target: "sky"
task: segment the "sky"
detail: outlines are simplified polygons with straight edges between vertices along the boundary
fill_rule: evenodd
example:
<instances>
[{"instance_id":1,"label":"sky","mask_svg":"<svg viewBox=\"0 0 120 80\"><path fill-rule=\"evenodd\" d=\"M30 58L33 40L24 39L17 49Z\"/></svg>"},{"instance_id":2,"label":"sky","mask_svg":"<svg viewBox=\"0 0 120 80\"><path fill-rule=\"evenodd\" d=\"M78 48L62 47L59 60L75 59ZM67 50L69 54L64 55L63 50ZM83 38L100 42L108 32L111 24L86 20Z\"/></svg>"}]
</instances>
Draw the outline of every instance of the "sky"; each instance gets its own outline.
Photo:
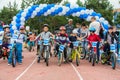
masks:
<instances>
[{"instance_id":1,"label":"sky","mask_svg":"<svg viewBox=\"0 0 120 80\"><path fill-rule=\"evenodd\" d=\"M22 2L22 0L5 0L0 0L0 9L4 8L2 7L4 6L8 6L6 5L10 2L9 1L12 3L14 3L14 1L17 1L15 2L19 5L18 6L20 10L20 6ZM109 0L112 5L113 5L115 9L120 8L120 5L119 0ZM69 2L74 3L78 0L68 0ZM84 0L80 0L83 2L84 4Z\"/></svg>"}]
</instances>

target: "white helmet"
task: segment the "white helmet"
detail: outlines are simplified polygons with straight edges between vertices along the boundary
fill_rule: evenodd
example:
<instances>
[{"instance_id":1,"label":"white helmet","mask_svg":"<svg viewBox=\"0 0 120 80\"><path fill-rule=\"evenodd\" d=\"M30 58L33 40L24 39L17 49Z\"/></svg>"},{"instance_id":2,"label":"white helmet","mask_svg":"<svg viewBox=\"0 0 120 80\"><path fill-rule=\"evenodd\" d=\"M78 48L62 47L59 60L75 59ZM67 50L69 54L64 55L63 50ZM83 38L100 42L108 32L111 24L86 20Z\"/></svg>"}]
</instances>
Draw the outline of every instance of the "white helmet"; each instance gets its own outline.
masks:
<instances>
[{"instance_id":1,"label":"white helmet","mask_svg":"<svg viewBox=\"0 0 120 80\"><path fill-rule=\"evenodd\" d=\"M75 28L72 32L72 33L77 34L78 34L77 28L76 30Z\"/></svg>"}]
</instances>

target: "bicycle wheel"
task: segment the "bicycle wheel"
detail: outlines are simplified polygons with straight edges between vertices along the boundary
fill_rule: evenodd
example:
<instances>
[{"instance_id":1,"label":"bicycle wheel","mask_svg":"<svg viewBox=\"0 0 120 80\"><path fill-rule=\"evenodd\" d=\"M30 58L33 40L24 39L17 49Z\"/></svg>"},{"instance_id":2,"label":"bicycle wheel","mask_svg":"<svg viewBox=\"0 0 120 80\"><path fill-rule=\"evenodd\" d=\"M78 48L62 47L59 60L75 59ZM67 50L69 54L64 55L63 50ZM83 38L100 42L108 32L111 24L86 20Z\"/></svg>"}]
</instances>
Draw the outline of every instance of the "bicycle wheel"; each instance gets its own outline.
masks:
<instances>
[{"instance_id":1,"label":"bicycle wheel","mask_svg":"<svg viewBox=\"0 0 120 80\"><path fill-rule=\"evenodd\" d=\"M92 59L92 54L90 52L88 60L90 63Z\"/></svg>"},{"instance_id":2,"label":"bicycle wheel","mask_svg":"<svg viewBox=\"0 0 120 80\"><path fill-rule=\"evenodd\" d=\"M80 47L79 51L81 56L81 59L85 59L86 57L86 51L84 47Z\"/></svg>"},{"instance_id":3,"label":"bicycle wheel","mask_svg":"<svg viewBox=\"0 0 120 80\"><path fill-rule=\"evenodd\" d=\"M96 54L92 54L92 66L95 66L96 56Z\"/></svg>"},{"instance_id":4,"label":"bicycle wheel","mask_svg":"<svg viewBox=\"0 0 120 80\"><path fill-rule=\"evenodd\" d=\"M46 56L45 60L46 64L47 67L49 64L49 52L45 52Z\"/></svg>"},{"instance_id":5,"label":"bicycle wheel","mask_svg":"<svg viewBox=\"0 0 120 80\"><path fill-rule=\"evenodd\" d=\"M79 66L79 62L80 63L78 54L76 54L76 65Z\"/></svg>"},{"instance_id":6,"label":"bicycle wheel","mask_svg":"<svg viewBox=\"0 0 120 80\"><path fill-rule=\"evenodd\" d=\"M32 43L30 41L29 49L30 53L32 48Z\"/></svg>"},{"instance_id":7,"label":"bicycle wheel","mask_svg":"<svg viewBox=\"0 0 120 80\"><path fill-rule=\"evenodd\" d=\"M58 66L61 66L63 55L62 51L61 53L60 51L58 54Z\"/></svg>"},{"instance_id":8,"label":"bicycle wheel","mask_svg":"<svg viewBox=\"0 0 120 80\"><path fill-rule=\"evenodd\" d=\"M15 50L13 50L12 55L12 66L15 67L16 65L16 54Z\"/></svg>"},{"instance_id":9,"label":"bicycle wheel","mask_svg":"<svg viewBox=\"0 0 120 80\"><path fill-rule=\"evenodd\" d=\"M111 64L112 62L111 66L112 64L112 69L115 69L116 67L116 59L117 61L116 55L117 54L113 53L111 55Z\"/></svg>"}]
</instances>

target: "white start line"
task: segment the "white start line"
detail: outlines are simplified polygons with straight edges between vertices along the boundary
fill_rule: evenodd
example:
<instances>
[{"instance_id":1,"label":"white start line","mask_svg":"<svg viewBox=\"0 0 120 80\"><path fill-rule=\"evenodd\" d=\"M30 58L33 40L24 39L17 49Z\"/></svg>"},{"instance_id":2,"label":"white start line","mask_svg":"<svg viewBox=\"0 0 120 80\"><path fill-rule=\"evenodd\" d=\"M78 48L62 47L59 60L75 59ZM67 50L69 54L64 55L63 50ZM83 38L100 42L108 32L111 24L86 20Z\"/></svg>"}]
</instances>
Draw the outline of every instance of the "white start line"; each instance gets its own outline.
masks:
<instances>
[{"instance_id":1,"label":"white start line","mask_svg":"<svg viewBox=\"0 0 120 80\"><path fill-rule=\"evenodd\" d=\"M19 80L29 69L35 62L36 60L36 56L35 58L31 64L18 76L15 80Z\"/></svg>"},{"instance_id":2,"label":"white start line","mask_svg":"<svg viewBox=\"0 0 120 80\"><path fill-rule=\"evenodd\" d=\"M79 80L83 80L83 79L79 72L71 62L71 65L79 78Z\"/></svg>"}]
</instances>

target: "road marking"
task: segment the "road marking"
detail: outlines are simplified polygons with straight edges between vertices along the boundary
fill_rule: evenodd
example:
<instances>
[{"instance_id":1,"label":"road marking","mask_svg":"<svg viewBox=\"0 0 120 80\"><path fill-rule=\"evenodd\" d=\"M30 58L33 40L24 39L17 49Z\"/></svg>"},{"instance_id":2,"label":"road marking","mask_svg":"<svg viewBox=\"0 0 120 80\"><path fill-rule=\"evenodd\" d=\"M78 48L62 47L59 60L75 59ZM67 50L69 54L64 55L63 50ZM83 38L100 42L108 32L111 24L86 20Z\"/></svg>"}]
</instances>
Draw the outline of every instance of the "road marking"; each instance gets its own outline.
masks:
<instances>
[{"instance_id":1,"label":"road marking","mask_svg":"<svg viewBox=\"0 0 120 80\"><path fill-rule=\"evenodd\" d=\"M29 69L35 62L36 60L36 56L35 58L31 64L18 76L15 80L19 80Z\"/></svg>"},{"instance_id":2,"label":"road marking","mask_svg":"<svg viewBox=\"0 0 120 80\"><path fill-rule=\"evenodd\" d=\"M83 80L82 76L80 74L73 64L71 62L71 65L79 78L79 80Z\"/></svg>"}]
</instances>

